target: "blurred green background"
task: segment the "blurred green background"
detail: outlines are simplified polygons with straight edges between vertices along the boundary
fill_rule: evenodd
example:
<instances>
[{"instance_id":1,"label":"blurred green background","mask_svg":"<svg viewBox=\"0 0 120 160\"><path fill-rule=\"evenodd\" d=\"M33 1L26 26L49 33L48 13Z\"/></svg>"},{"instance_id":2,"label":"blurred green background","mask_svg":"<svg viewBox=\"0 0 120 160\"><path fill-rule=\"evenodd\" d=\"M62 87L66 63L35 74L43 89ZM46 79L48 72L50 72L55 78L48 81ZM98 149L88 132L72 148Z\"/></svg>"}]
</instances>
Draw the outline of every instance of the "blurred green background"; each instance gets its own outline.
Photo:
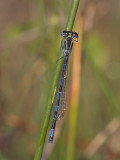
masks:
<instances>
[{"instance_id":1,"label":"blurred green background","mask_svg":"<svg viewBox=\"0 0 120 160\"><path fill-rule=\"evenodd\" d=\"M54 73L58 52L60 47L61 33L65 28L68 12L70 7L71 1L67 0L40 0L30 1L24 0L1 0L0 5L0 85L0 160L32 160L34 156L37 142L42 121ZM103 131L107 124L112 121L115 117L119 116L119 106L120 102L119 98L120 94L120 41L120 1L108 0L110 1L102 0L81 0L80 2L78 15L82 15L84 20L83 41L83 54L82 63L81 86L79 108L75 149L75 160L83 160L83 154L89 144L99 132ZM119 134L113 134L100 148L94 155L88 158L94 160L120 160L120 145L114 142L114 138L120 143L120 138ZM61 134L56 144L56 147L51 150L50 157L45 159L53 160L56 159L66 159L67 145L68 127L68 117L66 117L64 124L60 130ZM68 79L71 77L69 70Z\"/></svg>"}]
</instances>

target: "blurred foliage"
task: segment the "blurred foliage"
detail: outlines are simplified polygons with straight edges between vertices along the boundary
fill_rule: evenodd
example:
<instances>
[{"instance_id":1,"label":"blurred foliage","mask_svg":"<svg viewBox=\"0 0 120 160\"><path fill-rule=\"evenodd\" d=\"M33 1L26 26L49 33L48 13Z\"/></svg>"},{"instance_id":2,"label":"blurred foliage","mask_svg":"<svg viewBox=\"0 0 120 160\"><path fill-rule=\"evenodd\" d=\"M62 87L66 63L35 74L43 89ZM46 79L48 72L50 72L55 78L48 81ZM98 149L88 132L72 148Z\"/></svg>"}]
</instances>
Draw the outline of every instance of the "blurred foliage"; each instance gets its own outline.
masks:
<instances>
[{"instance_id":1,"label":"blurred foliage","mask_svg":"<svg viewBox=\"0 0 120 160\"><path fill-rule=\"evenodd\" d=\"M0 8L1 12L0 17L1 22L0 31L0 85L0 152L1 150L0 159L3 160L6 158L1 158L3 154L8 160L31 160L33 159L41 125L46 103L51 85L55 66L57 59L57 55L60 45L60 35L66 23L68 11L71 1L61 0L43 1L8 0L10 1L2 0L0 3ZM91 51L86 53L83 49L83 58L81 92L79 106L79 114L77 126L76 149L75 160L82 159L82 154L88 145L99 132L103 130L106 126L115 116L106 97L105 97L95 73L92 68L87 58L87 54L91 55L96 65L102 73L112 93L120 104L120 60L119 48L120 36L119 24L120 6L120 2L111 0L107 1L103 0L99 2L94 0L91 1L87 0L80 3L80 10L79 14L85 15L90 5L94 12L94 24L89 33L84 32L87 42L87 47L84 39L83 43L85 48L94 49L94 52ZM68 140L68 118L67 116L61 130L60 136L56 145L51 152L50 160L59 159L57 160L66 159L67 146ZM94 156L88 159L95 160L103 159L101 160L116 160L120 159L119 152L115 151L115 146L113 146L113 151L109 144L97 151ZM106 144L110 141L112 141L112 135L111 138L107 140ZM69 71L68 79L71 76Z\"/></svg>"},{"instance_id":2,"label":"blurred foliage","mask_svg":"<svg viewBox=\"0 0 120 160\"><path fill-rule=\"evenodd\" d=\"M86 49L88 53L89 52L90 52L88 56L92 57L92 58L94 62L97 66L98 67L101 69L105 69L103 68L105 67L108 60L107 54L107 50L105 44L103 44L103 43L100 36L94 33L92 34L91 34L89 39L87 43L87 45L85 42L85 47L82 48L88 48ZM87 57L87 52L86 55Z\"/></svg>"},{"instance_id":3,"label":"blurred foliage","mask_svg":"<svg viewBox=\"0 0 120 160\"><path fill-rule=\"evenodd\" d=\"M6 34L5 32L6 35L6 38L10 39L14 39L15 38L21 34L26 31L28 31L34 28L36 26L34 24L30 24L26 23L27 24L24 24L20 25L22 24L15 25L7 29L9 30L6 30Z\"/></svg>"},{"instance_id":4,"label":"blurred foliage","mask_svg":"<svg viewBox=\"0 0 120 160\"><path fill-rule=\"evenodd\" d=\"M3 160L8 160L3 156L0 152L0 159Z\"/></svg>"}]
</instances>

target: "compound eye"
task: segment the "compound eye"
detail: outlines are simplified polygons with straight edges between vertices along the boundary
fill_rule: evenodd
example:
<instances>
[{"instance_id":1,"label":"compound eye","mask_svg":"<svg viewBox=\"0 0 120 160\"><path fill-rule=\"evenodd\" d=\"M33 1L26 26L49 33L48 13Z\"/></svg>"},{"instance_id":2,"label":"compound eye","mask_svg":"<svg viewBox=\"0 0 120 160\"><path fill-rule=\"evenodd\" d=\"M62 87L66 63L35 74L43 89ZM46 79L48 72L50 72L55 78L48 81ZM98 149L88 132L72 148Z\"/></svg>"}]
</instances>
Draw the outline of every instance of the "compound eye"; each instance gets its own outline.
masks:
<instances>
[{"instance_id":1,"label":"compound eye","mask_svg":"<svg viewBox=\"0 0 120 160\"><path fill-rule=\"evenodd\" d=\"M78 38L78 34L77 33L73 33L72 37L73 35L73 38Z\"/></svg>"},{"instance_id":2,"label":"compound eye","mask_svg":"<svg viewBox=\"0 0 120 160\"><path fill-rule=\"evenodd\" d=\"M62 34L63 37L67 37L69 34L67 32L63 31Z\"/></svg>"}]
</instances>

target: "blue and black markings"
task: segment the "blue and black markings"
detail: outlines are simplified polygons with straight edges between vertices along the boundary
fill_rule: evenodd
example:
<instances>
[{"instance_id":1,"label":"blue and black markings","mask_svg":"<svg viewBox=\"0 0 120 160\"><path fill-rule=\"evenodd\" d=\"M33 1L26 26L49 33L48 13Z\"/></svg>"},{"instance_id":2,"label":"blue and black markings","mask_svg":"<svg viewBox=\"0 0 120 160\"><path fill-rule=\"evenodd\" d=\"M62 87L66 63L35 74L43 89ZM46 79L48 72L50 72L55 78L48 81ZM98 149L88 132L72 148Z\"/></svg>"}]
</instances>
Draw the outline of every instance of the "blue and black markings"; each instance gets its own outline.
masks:
<instances>
[{"instance_id":1,"label":"blue and black markings","mask_svg":"<svg viewBox=\"0 0 120 160\"><path fill-rule=\"evenodd\" d=\"M65 79L66 70L69 57L72 50L73 45L73 41L76 41L77 43L78 39L78 34L76 32L68 31L63 31L62 34L64 42L62 47L63 49L64 59L62 71L60 79L59 88L57 95L57 99L56 104L54 115L51 128L50 133L49 139L49 143L52 143L53 141L55 129L57 118L59 110L60 103L61 99L62 91Z\"/></svg>"}]
</instances>

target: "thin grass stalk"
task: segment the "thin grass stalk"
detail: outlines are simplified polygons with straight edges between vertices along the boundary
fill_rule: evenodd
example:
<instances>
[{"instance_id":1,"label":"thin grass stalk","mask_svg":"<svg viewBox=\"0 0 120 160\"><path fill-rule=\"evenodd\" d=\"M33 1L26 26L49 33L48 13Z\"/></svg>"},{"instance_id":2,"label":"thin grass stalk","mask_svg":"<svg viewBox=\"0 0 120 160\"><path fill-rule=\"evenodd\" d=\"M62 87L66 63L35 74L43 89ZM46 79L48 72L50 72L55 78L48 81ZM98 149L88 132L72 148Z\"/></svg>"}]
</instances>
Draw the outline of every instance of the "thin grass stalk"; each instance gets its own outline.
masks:
<instances>
[{"instance_id":1,"label":"thin grass stalk","mask_svg":"<svg viewBox=\"0 0 120 160\"><path fill-rule=\"evenodd\" d=\"M83 22L82 17L78 17L80 18L77 18L76 29L79 33L79 39L78 43L75 43L74 46L73 63L72 79L71 90L71 101L70 103L71 105L69 117L69 129L68 134L69 132L68 143L68 149L67 160L74 160L75 158L75 147L76 133L77 129L76 131L77 123L79 102L80 88L81 71L81 56L82 50L81 52L82 44L82 30Z\"/></svg>"},{"instance_id":2,"label":"thin grass stalk","mask_svg":"<svg viewBox=\"0 0 120 160\"><path fill-rule=\"evenodd\" d=\"M66 30L69 30L67 31L72 30L74 23L77 11L79 4L80 0L72 0L72 2L71 7L69 12L68 19L66 26Z\"/></svg>"},{"instance_id":3,"label":"thin grass stalk","mask_svg":"<svg viewBox=\"0 0 120 160\"><path fill-rule=\"evenodd\" d=\"M42 156L43 150L44 145L46 136L49 123L51 113L52 109L53 101L55 94L56 89L59 81L60 75L62 69L63 59L60 59L57 63L55 72L53 80L53 83L51 88L50 93L46 107L46 111L43 122L41 130L40 135L38 142L38 145L37 146L35 155L34 160L40 160ZM68 30L72 30L73 26L77 11L80 0L73 0L71 6L69 13L69 14L66 27L65 29ZM62 49L60 49L59 54L59 56L62 56Z\"/></svg>"}]
</instances>

